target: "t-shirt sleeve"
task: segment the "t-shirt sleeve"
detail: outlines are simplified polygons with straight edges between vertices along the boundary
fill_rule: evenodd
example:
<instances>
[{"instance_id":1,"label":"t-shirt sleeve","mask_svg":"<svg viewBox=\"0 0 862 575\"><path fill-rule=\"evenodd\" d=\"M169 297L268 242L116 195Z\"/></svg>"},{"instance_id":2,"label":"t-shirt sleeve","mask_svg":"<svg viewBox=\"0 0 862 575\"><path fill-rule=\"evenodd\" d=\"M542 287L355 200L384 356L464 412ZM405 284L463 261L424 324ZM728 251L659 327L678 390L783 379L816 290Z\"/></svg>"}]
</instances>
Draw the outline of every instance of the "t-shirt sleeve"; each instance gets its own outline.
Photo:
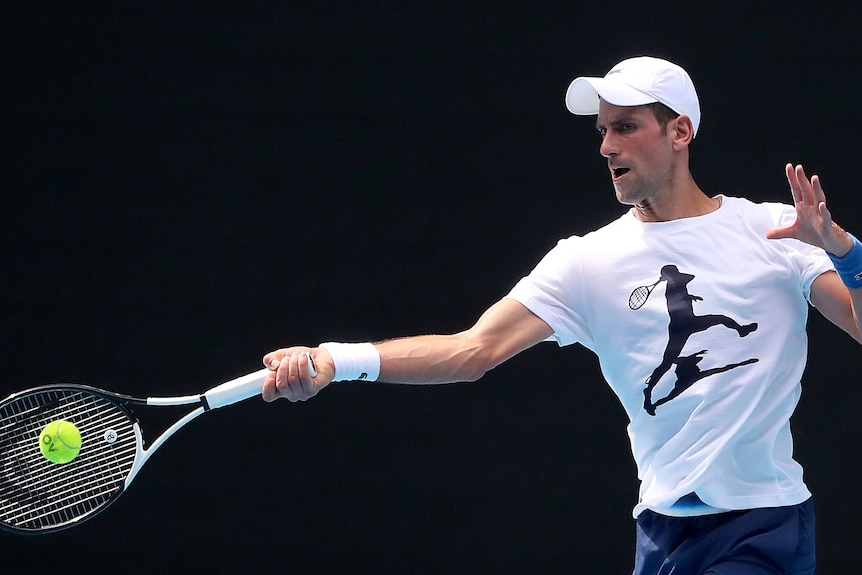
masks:
<instances>
[{"instance_id":1,"label":"t-shirt sleeve","mask_svg":"<svg viewBox=\"0 0 862 575\"><path fill-rule=\"evenodd\" d=\"M547 340L556 341L560 346L591 340L583 313L583 280L581 272L579 253L581 238L573 236L562 240L544 257L530 273L516 284L506 297L518 301L550 326L554 333Z\"/></svg>"}]
</instances>

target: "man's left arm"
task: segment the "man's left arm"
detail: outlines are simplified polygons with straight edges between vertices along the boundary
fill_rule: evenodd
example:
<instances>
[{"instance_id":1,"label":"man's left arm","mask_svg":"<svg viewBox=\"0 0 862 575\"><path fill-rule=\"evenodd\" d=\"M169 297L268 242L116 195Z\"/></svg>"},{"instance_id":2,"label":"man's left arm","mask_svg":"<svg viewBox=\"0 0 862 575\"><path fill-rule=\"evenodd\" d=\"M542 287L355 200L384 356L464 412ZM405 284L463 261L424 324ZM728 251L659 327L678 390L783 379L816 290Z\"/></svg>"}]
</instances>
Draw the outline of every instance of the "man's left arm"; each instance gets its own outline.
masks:
<instances>
[{"instance_id":1,"label":"man's left arm","mask_svg":"<svg viewBox=\"0 0 862 575\"><path fill-rule=\"evenodd\" d=\"M830 271L820 275L812 285L810 299L815 308L819 310L821 314L850 335L862 345L862 323L856 310L862 310L862 288L848 288L841 280L837 273Z\"/></svg>"}]
</instances>

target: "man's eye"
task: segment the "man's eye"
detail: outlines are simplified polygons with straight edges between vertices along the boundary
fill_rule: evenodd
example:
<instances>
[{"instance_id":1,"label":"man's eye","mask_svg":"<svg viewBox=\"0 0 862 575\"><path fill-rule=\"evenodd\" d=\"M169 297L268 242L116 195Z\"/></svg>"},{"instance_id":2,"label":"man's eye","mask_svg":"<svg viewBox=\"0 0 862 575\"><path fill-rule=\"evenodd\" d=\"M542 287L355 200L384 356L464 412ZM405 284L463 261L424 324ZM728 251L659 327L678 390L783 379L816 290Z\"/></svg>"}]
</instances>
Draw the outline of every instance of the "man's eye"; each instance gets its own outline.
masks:
<instances>
[{"instance_id":1,"label":"man's eye","mask_svg":"<svg viewBox=\"0 0 862 575\"><path fill-rule=\"evenodd\" d=\"M607 129L605 128L597 128L597 132L599 135L599 136L603 137L606 135L607 131Z\"/></svg>"}]
</instances>

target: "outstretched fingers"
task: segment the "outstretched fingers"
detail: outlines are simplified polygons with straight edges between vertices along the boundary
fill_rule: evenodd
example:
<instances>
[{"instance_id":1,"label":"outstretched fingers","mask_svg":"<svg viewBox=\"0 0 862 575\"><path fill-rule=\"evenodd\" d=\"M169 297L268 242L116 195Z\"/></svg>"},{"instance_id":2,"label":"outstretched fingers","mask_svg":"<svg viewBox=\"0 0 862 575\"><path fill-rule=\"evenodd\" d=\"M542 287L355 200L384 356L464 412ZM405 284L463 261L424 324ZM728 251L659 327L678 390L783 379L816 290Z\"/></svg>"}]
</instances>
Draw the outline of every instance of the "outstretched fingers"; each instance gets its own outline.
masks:
<instances>
[{"instance_id":1,"label":"outstretched fingers","mask_svg":"<svg viewBox=\"0 0 862 575\"><path fill-rule=\"evenodd\" d=\"M771 239L793 238L821 248L831 253L839 253L848 249L849 236L833 221L832 215L826 204L826 197L819 176L814 175L809 178L801 165L794 166L788 162L785 168L787 179L790 186L796 212L796 221L787 226L772 228L766 232L766 238Z\"/></svg>"},{"instance_id":2,"label":"outstretched fingers","mask_svg":"<svg viewBox=\"0 0 862 575\"><path fill-rule=\"evenodd\" d=\"M831 218L825 205L825 196L817 174L809 179L802 165L795 165L788 163L785 167L785 171L793 199L797 219L791 224L786 226L773 228L767 231L766 235L767 239L781 239L794 238L816 245L820 245L820 238L823 229L831 226Z\"/></svg>"},{"instance_id":3,"label":"outstretched fingers","mask_svg":"<svg viewBox=\"0 0 862 575\"><path fill-rule=\"evenodd\" d=\"M793 166L789 162L786 166L787 179L790 185L792 195L797 208L801 206L812 208L819 213L828 213L825 203L826 197L818 175L814 175L809 179L802 165Z\"/></svg>"}]
</instances>

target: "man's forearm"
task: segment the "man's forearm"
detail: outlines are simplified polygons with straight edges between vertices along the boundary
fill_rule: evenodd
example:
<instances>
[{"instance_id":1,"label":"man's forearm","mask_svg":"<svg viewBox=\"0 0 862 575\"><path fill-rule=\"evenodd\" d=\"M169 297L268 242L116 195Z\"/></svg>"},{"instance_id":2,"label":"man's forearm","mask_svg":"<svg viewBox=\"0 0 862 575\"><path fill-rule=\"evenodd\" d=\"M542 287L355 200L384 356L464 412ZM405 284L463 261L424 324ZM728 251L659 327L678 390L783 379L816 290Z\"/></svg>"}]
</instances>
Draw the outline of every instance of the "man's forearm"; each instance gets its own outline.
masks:
<instances>
[{"instance_id":1,"label":"man's forearm","mask_svg":"<svg viewBox=\"0 0 862 575\"><path fill-rule=\"evenodd\" d=\"M466 332L452 335L427 335L388 340L374 344L381 356L381 364L379 381L394 383L419 384L438 384L478 380L493 366L479 343L472 340Z\"/></svg>"}]
</instances>

